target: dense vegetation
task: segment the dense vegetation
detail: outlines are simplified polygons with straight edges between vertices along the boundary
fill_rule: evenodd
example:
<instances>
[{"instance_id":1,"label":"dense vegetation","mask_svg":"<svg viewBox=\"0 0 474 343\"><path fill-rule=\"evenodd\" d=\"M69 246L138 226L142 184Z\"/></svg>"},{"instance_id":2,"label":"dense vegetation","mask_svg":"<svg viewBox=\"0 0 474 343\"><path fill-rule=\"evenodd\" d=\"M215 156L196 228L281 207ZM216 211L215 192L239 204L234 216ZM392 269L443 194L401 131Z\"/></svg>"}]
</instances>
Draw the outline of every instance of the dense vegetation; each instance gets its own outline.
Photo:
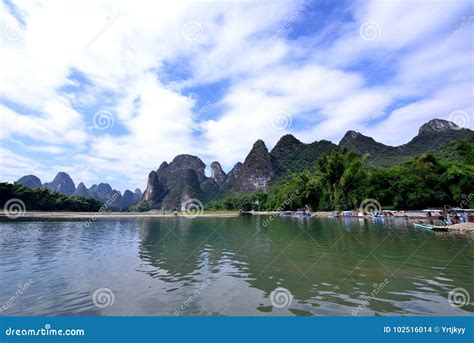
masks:
<instances>
[{"instance_id":1,"label":"dense vegetation","mask_svg":"<svg viewBox=\"0 0 474 343\"><path fill-rule=\"evenodd\" d=\"M93 199L73 196L68 196L60 193L52 192L46 189L31 189L18 184L0 183L0 206L4 207L6 202L12 199L19 199L25 203L26 210L65 211L77 211L94 212L99 210L102 205L101 203Z\"/></svg>"},{"instance_id":2,"label":"dense vegetation","mask_svg":"<svg viewBox=\"0 0 474 343\"><path fill-rule=\"evenodd\" d=\"M459 162L459 158L441 159L430 153L421 155L399 165L387 168L371 167L367 162L368 156L363 157L346 149L333 151L329 154L321 156L313 169L292 175L276 184L266 194L260 192L237 197L227 197L222 200L209 202L206 208L220 210L279 210L294 209L309 206L314 210L342 210L358 208L363 200L369 198L376 199L384 208L407 209L418 209L427 207L448 205L459 206L468 196L474 188L474 165L463 161L472 162L473 143L458 142L447 146L447 151L456 150L463 160ZM436 156L453 156L449 152L437 149Z\"/></svg>"},{"instance_id":3,"label":"dense vegetation","mask_svg":"<svg viewBox=\"0 0 474 343\"><path fill-rule=\"evenodd\" d=\"M434 156L439 159L444 161L461 163L464 164L474 165L474 136L471 136L468 140L464 141L457 141L448 143L437 149L433 151Z\"/></svg>"}]
</instances>

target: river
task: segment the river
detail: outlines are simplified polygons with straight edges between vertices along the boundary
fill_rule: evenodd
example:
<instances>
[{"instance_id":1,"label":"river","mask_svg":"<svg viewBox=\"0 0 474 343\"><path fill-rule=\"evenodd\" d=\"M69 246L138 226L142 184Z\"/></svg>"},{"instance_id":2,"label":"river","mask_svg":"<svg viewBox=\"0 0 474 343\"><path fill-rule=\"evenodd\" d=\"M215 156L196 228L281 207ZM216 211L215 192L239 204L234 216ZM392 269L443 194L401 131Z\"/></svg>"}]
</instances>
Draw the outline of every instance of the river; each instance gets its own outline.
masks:
<instances>
[{"instance_id":1,"label":"river","mask_svg":"<svg viewBox=\"0 0 474 343\"><path fill-rule=\"evenodd\" d=\"M87 224L81 220L1 220L0 225L0 315L164 315L242 315L246 316L277 315L333 315L337 316L408 315L473 315L473 304L456 305L456 298L474 296L474 255L470 238L462 235L440 234L415 229L406 221L384 221L298 218L253 216L229 218L102 218Z\"/></svg>"}]
</instances>

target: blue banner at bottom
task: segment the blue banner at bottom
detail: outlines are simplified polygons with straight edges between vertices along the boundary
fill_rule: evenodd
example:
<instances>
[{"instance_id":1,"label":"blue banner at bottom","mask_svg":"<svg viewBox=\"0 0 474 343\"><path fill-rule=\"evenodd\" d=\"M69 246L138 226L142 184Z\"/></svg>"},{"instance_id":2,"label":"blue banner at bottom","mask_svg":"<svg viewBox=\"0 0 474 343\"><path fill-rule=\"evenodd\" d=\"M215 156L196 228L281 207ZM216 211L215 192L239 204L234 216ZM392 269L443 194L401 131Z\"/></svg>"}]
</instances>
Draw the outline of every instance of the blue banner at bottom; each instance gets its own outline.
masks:
<instances>
[{"instance_id":1,"label":"blue banner at bottom","mask_svg":"<svg viewBox=\"0 0 474 343\"><path fill-rule=\"evenodd\" d=\"M101 317L0 317L0 342L31 342L35 341L54 342L229 342L397 342L474 342L473 328L474 322L473 317L309 317Z\"/></svg>"}]
</instances>

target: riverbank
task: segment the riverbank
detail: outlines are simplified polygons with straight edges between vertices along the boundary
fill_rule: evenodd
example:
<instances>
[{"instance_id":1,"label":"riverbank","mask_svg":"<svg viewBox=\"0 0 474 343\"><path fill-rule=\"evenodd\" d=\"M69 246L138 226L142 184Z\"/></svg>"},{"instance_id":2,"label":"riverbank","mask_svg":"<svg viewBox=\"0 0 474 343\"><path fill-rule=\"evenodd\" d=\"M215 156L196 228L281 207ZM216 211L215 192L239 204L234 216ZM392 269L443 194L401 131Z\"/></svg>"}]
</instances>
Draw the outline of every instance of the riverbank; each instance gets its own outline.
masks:
<instances>
[{"instance_id":1,"label":"riverbank","mask_svg":"<svg viewBox=\"0 0 474 343\"><path fill-rule=\"evenodd\" d=\"M179 212L175 213L170 211L164 213L161 211L137 212L96 212L44 211L27 211L20 217L27 218L60 218L71 219L96 217L119 218L126 218L131 217L135 218L148 217L194 217L235 217L239 216L239 211L221 211L185 212ZM405 214L405 218L409 220L428 219L424 213L420 211L407 211ZM252 215L260 215L267 216L271 215L276 216L280 214L280 212L274 211L251 211ZM321 218L328 218L333 216L334 212L324 211L312 212L312 214ZM472 226L468 225L466 227L456 226L455 230L472 230ZM6 217L5 211L0 211L0 217Z\"/></svg>"},{"instance_id":2,"label":"riverbank","mask_svg":"<svg viewBox=\"0 0 474 343\"><path fill-rule=\"evenodd\" d=\"M239 212L216 212L190 213L178 212L176 215L172 212L161 213L161 211L139 212L100 212L102 213L94 212L60 212L38 211L29 211L20 216L23 218L41 218L52 219L56 218L67 219L90 219L91 217L112 218L144 218L167 217L210 217L235 217L239 216ZM6 217L5 212L0 212L0 217Z\"/></svg>"},{"instance_id":3,"label":"riverbank","mask_svg":"<svg viewBox=\"0 0 474 343\"><path fill-rule=\"evenodd\" d=\"M239 217L239 211L207 211L196 213L177 212L176 214L169 211L164 213L161 211L137 212L104 212L100 213L94 212L70 212L66 211L62 212L58 211L27 211L20 217L25 218L52 218L75 219L96 217L113 218L141 218L170 217L210 217L208 218L217 217ZM273 216L279 215L280 212L272 211L253 211L251 215L260 215L264 216L275 215ZM313 214L319 217L328 218L332 212L314 212ZM5 212L0 212L0 217L6 217Z\"/></svg>"},{"instance_id":4,"label":"riverbank","mask_svg":"<svg viewBox=\"0 0 474 343\"><path fill-rule=\"evenodd\" d=\"M21 216L22 219L81 219L87 221L95 220L100 218L105 219L140 218L188 218L190 219L198 217L203 218L232 218L239 217L239 212L235 211L205 211L201 213L170 212L163 213L162 211L138 212L105 212L101 213L93 212L62 212L32 211L28 211ZM449 232L457 234L474 234L474 222L463 223L447 226ZM279 216L280 212L270 211L253 211L252 216ZM312 212L319 218L330 218L334 212ZM406 220L413 223L418 217L407 216ZM5 212L0 211L0 219L7 218ZM364 218L348 217L344 219L353 219L357 220L370 218Z\"/></svg>"}]
</instances>

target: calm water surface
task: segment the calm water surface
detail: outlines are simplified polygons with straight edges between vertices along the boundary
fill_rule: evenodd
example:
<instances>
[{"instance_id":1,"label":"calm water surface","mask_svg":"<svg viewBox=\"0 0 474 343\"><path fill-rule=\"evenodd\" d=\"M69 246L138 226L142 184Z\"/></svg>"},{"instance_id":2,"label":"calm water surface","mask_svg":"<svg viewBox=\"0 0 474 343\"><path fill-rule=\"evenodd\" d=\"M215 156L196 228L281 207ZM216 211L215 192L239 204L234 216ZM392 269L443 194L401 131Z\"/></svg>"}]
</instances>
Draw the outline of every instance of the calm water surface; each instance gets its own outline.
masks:
<instances>
[{"instance_id":1,"label":"calm water surface","mask_svg":"<svg viewBox=\"0 0 474 343\"><path fill-rule=\"evenodd\" d=\"M413 229L408 223L329 219L270 218L260 216L232 218L163 218L101 219L86 227L83 221L0 221L0 315L286 315L473 315L474 306L452 307L448 301L448 293L455 288L463 288L474 298L474 255L470 238L462 235L441 234ZM282 308L273 307L269 295L277 287L287 288L293 296L292 303ZM111 289L104 299L106 307L97 307L93 301L93 292L103 288Z\"/></svg>"}]
</instances>

